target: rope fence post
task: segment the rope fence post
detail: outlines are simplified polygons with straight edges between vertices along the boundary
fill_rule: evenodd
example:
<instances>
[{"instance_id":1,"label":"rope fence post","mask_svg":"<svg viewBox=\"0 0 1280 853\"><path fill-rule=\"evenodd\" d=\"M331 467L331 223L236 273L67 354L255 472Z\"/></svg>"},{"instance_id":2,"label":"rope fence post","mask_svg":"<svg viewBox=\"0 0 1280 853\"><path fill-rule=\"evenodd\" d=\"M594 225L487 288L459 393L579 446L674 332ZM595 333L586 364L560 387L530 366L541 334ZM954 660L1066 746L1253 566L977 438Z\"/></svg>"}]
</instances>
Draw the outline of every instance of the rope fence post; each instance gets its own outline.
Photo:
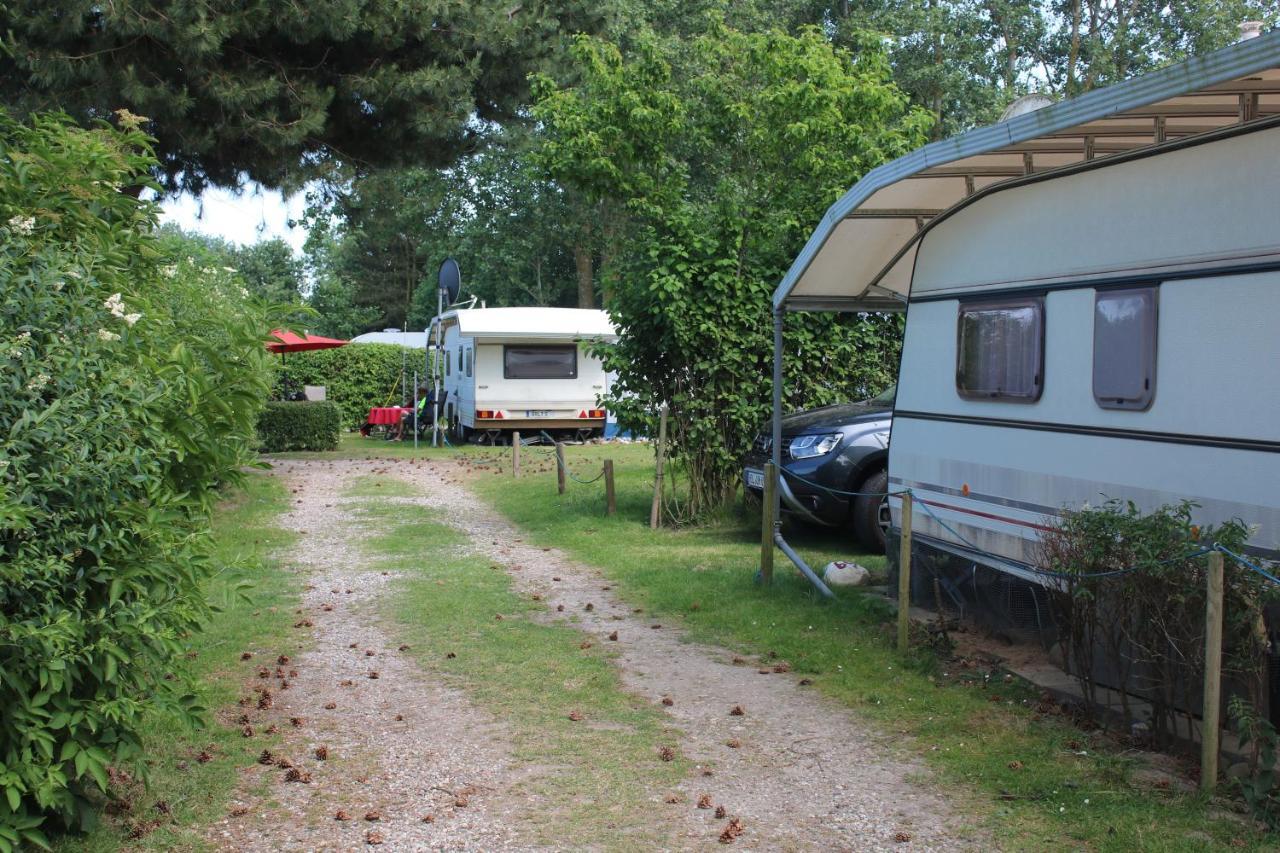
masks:
<instances>
[{"instance_id":1,"label":"rope fence post","mask_svg":"<svg viewBox=\"0 0 1280 853\"><path fill-rule=\"evenodd\" d=\"M612 516L616 514L616 500L614 474L614 464L612 459L605 459L603 462L603 474L605 482L606 502L606 516Z\"/></svg>"},{"instance_id":2,"label":"rope fence post","mask_svg":"<svg viewBox=\"0 0 1280 853\"><path fill-rule=\"evenodd\" d=\"M555 442L555 452L557 467L557 474L558 494L564 494L566 487L566 469L564 453L564 445L560 442Z\"/></svg>"},{"instance_id":3,"label":"rope fence post","mask_svg":"<svg viewBox=\"0 0 1280 853\"><path fill-rule=\"evenodd\" d=\"M653 502L651 507L650 524L651 529L657 529L661 523L661 509L662 497L668 410L668 405L665 403L661 406L657 449L656 472Z\"/></svg>"},{"instance_id":4,"label":"rope fence post","mask_svg":"<svg viewBox=\"0 0 1280 853\"><path fill-rule=\"evenodd\" d=\"M912 495L905 491L901 496L901 507L898 592L897 643L900 652L907 651L909 643L909 619L911 572L911 527L913 507Z\"/></svg>"},{"instance_id":5,"label":"rope fence post","mask_svg":"<svg viewBox=\"0 0 1280 853\"><path fill-rule=\"evenodd\" d=\"M1208 555L1206 614L1205 669L1203 703L1201 774L1201 791L1212 792L1216 786L1219 761L1222 646L1223 630L1224 559L1222 553L1215 550Z\"/></svg>"},{"instance_id":6,"label":"rope fence post","mask_svg":"<svg viewBox=\"0 0 1280 853\"><path fill-rule=\"evenodd\" d=\"M768 587L772 584L774 565L774 542L775 528L774 509L776 501L778 469L770 460L764 466L764 476L762 500L761 547L761 564L760 568L762 585Z\"/></svg>"},{"instance_id":7,"label":"rope fence post","mask_svg":"<svg viewBox=\"0 0 1280 853\"><path fill-rule=\"evenodd\" d=\"M519 431L513 431L512 438L512 469L514 478L519 478L520 474L520 456L521 440Z\"/></svg>"}]
</instances>

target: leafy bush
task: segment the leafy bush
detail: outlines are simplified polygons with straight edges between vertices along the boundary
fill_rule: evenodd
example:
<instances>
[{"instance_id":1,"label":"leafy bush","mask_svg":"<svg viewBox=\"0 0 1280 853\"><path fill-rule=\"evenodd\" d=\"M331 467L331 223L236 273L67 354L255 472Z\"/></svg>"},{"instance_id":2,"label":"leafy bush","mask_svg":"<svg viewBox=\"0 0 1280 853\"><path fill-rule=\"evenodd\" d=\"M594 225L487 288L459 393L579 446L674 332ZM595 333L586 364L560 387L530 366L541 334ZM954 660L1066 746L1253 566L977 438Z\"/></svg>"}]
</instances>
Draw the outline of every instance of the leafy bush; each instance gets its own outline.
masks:
<instances>
[{"instance_id":1,"label":"leafy bush","mask_svg":"<svg viewBox=\"0 0 1280 853\"><path fill-rule=\"evenodd\" d=\"M1043 567L1066 575L1065 585L1050 589L1052 608L1060 633L1066 663L1092 702L1096 700L1095 662L1101 657L1112 671L1106 683L1118 683L1150 700L1152 707L1151 732L1160 746L1180 735L1179 719L1186 721L1185 737L1190 737L1203 683L1207 568L1204 545L1217 543L1239 552L1248 536L1248 529L1238 521L1203 527L1192 522L1193 503L1185 502L1144 513L1131 502L1113 501L1064 514L1062 524L1041 539ZM1274 599L1278 591L1255 573L1228 560L1224 571L1224 672L1257 708L1267 687L1265 673L1266 635L1260 630L1265 602ZM1127 693L1120 694L1126 720L1133 720Z\"/></svg>"},{"instance_id":2,"label":"leafy bush","mask_svg":"<svg viewBox=\"0 0 1280 853\"><path fill-rule=\"evenodd\" d=\"M230 272L169 256L153 235L157 208L120 189L149 184L148 170L154 163L134 116L121 112L118 129L74 129L64 117L36 117L25 127L0 114L0 681L0 851L44 843L41 827L51 818L67 828L86 825L108 785L108 767L145 775L137 732L142 715L162 709L198 722L200 711L174 672L187 638L210 612L200 586L211 570L204 538L216 484L235 480L251 457L256 414L269 388L265 313L249 304Z\"/></svg>"},{"instance_id":3,"label":"leafy bush","mask_svg":"<svg viewBox=\"0 0 1280 853\"><path fill-rule=\"evenodd\" d=\"M339 408L332 402L277 402L269 402L259 416L257 428L261 451L266 452L334 450L338 447L341 417Z\"/></svg>"},{"instance_id":4,"label":"leafy bush","mask_svg":"<svg viewBox=\"0 0 1280 853\"><path fill-rule=\"evenodd\" d=\"M923 143L929 119L893 84L888 59L878 37L863 38L856 53L834 46L822 31L744 33L712 18L706 30L676 46L651 33L640 33L626 57L617 45L582 36L572 50L572 85L539 78L534 116L544 125L539 159L555 179L598 202L608 261L602 271L610 315L621 333L617 345L603 348L607 367L617 373L609 403L623 426L655 435L654 413L662 402L670 404L669 442L676 461L688 478L687 516L713 515L737 494L742 456L770 414L772 338L771 294L827 207L864 172ZM870 397L891 383L901 340L902 321L897 316L793 314L787 320L784 406L798 408Z\"/></svg>"},{"instance_id":5,"label":"leafy bush","mask_svg":"<svg viewBox=\"0 0 1280 853\"><path fill-rule=\"evenodd\" d=\"M1260 715L1254 707L1240 697L1233 697L1229 704L1229 717L1235 720L1240 746L1251 750L1250 773L1234 780L1234 784L1254 817L1273 831L1280 829L1280 777L1277 773L1277 748L1280 738L1270 721Z\"/></svg>"},{"instance_id":6,"label":"leafy bush","mask_svg":"<svg viewBox=\"0 0 1280 853\"><path fill-rule=\"evenodd\" d=\"M305 385L326 385L326 398L340 407L343 424L350 428L364 424L370 407L400 405L402 366L407 373L404 386L412 394L413 372L416 368L421 378L426 372L423 352L390 344L353 344L344 347L286 355L288 380L291 387L300 388ZM275 355L274 360L278 369L281 358Z\"/></svg>"}]
</instances>

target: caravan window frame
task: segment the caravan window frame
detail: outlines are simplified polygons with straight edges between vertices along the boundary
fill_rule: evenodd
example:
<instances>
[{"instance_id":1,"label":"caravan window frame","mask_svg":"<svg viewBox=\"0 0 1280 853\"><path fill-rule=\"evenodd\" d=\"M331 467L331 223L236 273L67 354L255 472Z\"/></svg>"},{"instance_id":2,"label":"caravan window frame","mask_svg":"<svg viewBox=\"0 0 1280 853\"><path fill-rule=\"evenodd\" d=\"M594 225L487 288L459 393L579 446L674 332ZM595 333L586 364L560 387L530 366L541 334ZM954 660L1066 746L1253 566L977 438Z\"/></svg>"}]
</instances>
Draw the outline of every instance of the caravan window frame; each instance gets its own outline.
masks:
<instances>
[{"instance_id":1,"label":"caravan window frame","mask_svg":"<svg viewBox=\"0 0 1280 853\"><path fill-rule=\"evenodd\" d=\"M960 397L976 401L1032 404L1039 401L1043 393L1045 381L1045 295L1041 293L1036 295L996 298L991 297L961 301L958 306L957 319L955 377L956 390ZM966 318L978 314L1031 308L1036 326L1031 337L1035 345L1032 379L1033 387L1027 392L1010 392L1006 390L978 389L967 383L964 370L966 337L965 332Z\"/></svg>"},{"instance_id":2,"label":"caravan window frame","mask_svg":"<svg viewBox=\"0 0 1280 853\"><path fill-rule=\"evenodd\" d=\"M544 379L575 380L579 378L578 350L577 344L515 344L503 346L503 379L527 379L540 380ZM529 350L553 350L569 350L573 357L572 370L569 375L547 376L529 376L512 373L511 355L512 351Z\"/></svg>"},{"instance_id":3,"label":"caravan window frame","mask_svg":"<svg viewBox=\"0 0 1280 853\"><path fill-rule=\"evenodd\" d=\"M1102 409L1126 411L1147 411L1153 403L1156 389L1159 328L1159 285L1117 287L1095 290L1093 316L1092 365L1092 391L1095 402ZM1137 340L1136 363L1120 365L1123 369L1142 374L1143 387L1140 393L1122 397L1115 393L1104 394L1099 391L1099 369L1105 361L1112 370L1116 368L1114 344L1109 352L1100 352L1100 347L1109 347L1105 337L1100 337L1100 309L1103 302L1120 298L1142 297L1146 301L1141 315L1134 317L1140 327L1126 326L1121 332L1120 347Z\"/></svg>"}]
</instances>

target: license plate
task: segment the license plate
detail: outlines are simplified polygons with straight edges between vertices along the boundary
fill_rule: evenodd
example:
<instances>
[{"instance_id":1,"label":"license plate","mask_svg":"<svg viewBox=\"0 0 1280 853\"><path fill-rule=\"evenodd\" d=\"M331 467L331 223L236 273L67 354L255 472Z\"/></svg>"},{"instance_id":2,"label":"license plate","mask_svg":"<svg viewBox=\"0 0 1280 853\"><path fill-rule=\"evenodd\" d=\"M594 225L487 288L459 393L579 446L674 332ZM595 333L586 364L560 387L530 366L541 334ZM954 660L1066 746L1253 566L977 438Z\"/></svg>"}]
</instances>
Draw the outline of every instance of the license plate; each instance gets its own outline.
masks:
<instances>
[{"instance_id":1,"label":"license plate","mask_svg":"<svg viewBox=\"0 0 1280 853\"><path fill-rule=\"evenodd\" d=\"M525 415L528 418L550 418L555 414L550 410L526 410Z\"/></svg>"},{"instance_id":2,"label":"license plate","mask_svg":"<svg viewBox=\"0 0 1280 853\"><path fill-rule=\"evenodd\" d=\"M764 485L764 479L762 471L748 469L744 471L746 485L750 488L758 488L763 489Z\"/></svg>"}]
</instances>

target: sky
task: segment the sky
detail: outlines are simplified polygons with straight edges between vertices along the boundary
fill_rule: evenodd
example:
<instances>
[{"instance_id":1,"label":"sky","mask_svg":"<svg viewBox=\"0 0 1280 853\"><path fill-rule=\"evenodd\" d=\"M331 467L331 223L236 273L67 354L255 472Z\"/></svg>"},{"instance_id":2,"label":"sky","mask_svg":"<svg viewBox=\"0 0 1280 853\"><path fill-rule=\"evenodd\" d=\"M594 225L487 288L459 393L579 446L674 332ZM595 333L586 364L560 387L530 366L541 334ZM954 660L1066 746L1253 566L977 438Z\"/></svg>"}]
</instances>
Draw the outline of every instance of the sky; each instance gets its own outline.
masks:
<instances>
[{"instance_id":1,"label":"sky","mask_svg":"<svg viewBox=\"0 0 1280 853\"><path fill-rule=\"evenodd\" d=\"M241 246L279 237L293 247L295 254L300 254L307 233L301 224L290 228L289 220L301 220L305 207L305 193L299 192L285 199L280 192L265 190L254 183L239 192L217 188L209 188L199 197L185 194L165 199L162 203L162 221L175 223L183 229L218 237Z\"/></svg>"}]
</instances>

